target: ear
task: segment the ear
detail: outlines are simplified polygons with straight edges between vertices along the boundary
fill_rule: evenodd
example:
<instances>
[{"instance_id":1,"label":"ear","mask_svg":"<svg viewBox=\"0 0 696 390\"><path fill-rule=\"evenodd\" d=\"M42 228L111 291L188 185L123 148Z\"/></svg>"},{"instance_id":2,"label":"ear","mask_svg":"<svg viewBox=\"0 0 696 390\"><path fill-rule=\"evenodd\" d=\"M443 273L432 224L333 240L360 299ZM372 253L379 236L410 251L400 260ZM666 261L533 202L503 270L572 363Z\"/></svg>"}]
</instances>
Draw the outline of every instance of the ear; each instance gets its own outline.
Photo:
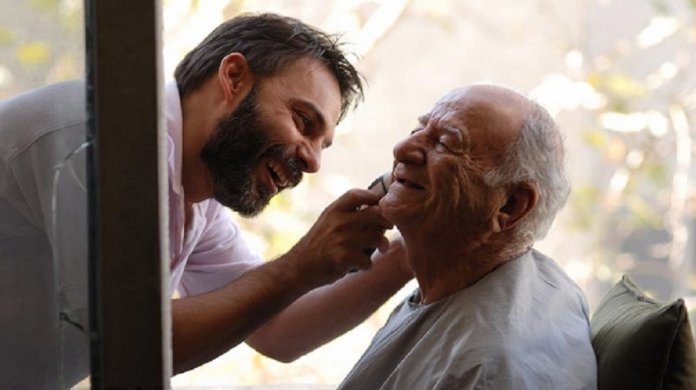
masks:
<instances>
[{"instance_id":1,"label":"ear","mask_svg":"<svg viewBox=\"0 0 696 390\"><path fill-rule=\"evenodd\" d=\"M251 87L253 82L252 75L247 62L243 54L235 52L227 55L221 60L218 71L218 82L225 101L231 104L237 98L242 95L244 90Z\"/></svg>"},{"instance_id":2,"label":"ear","mask_svg":"<svg viewBox=\"0 0 696 390\"><path fill-rule=\"evenodd\" d=\"M508 195L504 204L498 210L495 217L496 229L500 231L509 229L516 225L521 220L530 212L534 209L538 201L539 195L539 191L538 186L534 183L524 182L516 185Z\"/></svg>"}]
</instances>

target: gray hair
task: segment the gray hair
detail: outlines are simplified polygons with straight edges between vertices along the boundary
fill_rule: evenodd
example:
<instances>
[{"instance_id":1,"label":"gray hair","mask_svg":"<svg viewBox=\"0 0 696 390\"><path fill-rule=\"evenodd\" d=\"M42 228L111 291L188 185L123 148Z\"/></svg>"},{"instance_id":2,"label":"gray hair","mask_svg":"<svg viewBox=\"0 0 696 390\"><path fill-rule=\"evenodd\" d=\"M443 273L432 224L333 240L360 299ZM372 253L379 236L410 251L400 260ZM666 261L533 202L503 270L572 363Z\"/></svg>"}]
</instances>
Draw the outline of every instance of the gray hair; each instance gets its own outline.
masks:
<instances>
[{"instance_id":1,"label":"gray hair","mask_svg":"<svg viewBox=\"0 0 696 390\"><path fill-rule=\"evenodd\" d=\"M518 238L527 242L542 239L547 233L557 213L564 205L570 192L570 184L565 171L565 154L562 136L556 124L545 109L533 101L531 111L524 121L516 141L510 145L501 164L497 167L485 173L482 180L490 187L498 187L523 182L532 182L537 184L540 192L538 203L528 216L519 223L517 231Z\"/></svg>"}]
</instances>

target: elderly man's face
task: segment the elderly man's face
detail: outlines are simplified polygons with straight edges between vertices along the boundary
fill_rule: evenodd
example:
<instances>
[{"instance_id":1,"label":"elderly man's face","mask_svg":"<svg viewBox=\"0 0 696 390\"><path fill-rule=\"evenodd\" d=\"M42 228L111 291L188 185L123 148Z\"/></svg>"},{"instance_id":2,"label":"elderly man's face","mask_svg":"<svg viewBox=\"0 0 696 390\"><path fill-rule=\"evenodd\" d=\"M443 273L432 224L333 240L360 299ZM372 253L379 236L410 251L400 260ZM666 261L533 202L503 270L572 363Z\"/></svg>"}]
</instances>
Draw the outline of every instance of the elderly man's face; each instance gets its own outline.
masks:
<instances>
[{"instance_id":1,"label":"elderly man's face","mask_svg":"<svg viewBox=\"0 0 696 390\"><path fill-rule=\"evenodd\" d=\"M483 182L482 175L499 163L506 146L513 141L519 126L504 109L496 106L496 90L489 90L487 86L474 86L449 93L436 103L429 113L419 118L419 123L410 136L395 146L394 183L379 204L383 214L402 230L413 227L422 231L436 232L456 229L457 233L465 237L484 232L489 228L489 221L493 212L505 198L504 189L489 189Z\"/></svg>"}]
</instances>

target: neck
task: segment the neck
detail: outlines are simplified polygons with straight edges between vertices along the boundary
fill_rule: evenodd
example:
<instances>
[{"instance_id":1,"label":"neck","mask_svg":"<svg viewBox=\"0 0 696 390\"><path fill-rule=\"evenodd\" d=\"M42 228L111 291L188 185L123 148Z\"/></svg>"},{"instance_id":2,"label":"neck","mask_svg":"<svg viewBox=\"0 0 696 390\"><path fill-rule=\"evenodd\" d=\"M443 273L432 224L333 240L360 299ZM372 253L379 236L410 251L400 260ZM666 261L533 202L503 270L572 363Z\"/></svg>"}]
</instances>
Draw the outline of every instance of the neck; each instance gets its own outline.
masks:
<instances>
[{"instance_id":1,"label":"neck","mask_svg":"<svg viewBox=\"0 0 696 390\"><path fill-rule=\"evenodd\" d=\"M409 263L418 281L421 297L421 303L429 304L441 299L472 285L484 276L503 264L517 257L526 251L529 247L508 247L492 243L462 245L461 240L450 240L446 243L441 240L415 240L404 237L408 256Z\"/></svg>"}]
</instances>

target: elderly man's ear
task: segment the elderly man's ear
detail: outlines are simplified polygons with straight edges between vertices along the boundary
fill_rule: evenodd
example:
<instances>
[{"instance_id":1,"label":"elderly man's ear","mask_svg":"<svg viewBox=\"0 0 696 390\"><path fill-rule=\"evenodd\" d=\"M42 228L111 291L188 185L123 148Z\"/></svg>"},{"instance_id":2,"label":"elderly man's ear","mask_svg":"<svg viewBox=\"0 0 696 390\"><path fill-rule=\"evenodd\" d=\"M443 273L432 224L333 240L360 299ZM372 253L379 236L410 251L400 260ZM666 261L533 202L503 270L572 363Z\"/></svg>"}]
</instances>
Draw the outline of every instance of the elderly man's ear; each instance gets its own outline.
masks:
<instances>
[{"instance_id":1,"label":"elderly man's ear","mask_svg":"<svg viewBox=\"0 0 696 390\"><path fill-rule=\"evenodd\" d=\"M516 225L521 220L535 207L538 201L539 193L538 187L535 183L524 182L518 184L509 194L504 204L498 209L494 219L494 230L498 232L510 229Z\"/></svg>"}]
</instances>

